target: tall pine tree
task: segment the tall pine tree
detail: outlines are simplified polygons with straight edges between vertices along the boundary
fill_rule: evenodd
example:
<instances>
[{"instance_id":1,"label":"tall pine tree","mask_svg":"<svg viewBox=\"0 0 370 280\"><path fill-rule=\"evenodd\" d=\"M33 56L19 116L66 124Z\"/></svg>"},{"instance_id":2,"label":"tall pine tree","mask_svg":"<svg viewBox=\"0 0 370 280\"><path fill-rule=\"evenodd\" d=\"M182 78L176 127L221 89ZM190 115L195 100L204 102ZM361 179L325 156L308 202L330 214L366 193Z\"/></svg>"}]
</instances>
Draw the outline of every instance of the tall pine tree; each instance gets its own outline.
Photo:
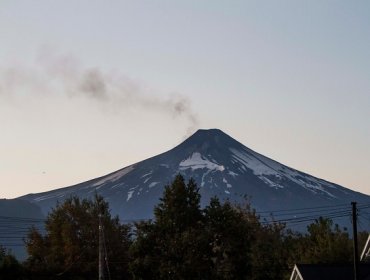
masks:
<instances>
[{"instance_id":1,"label":"tall pine tree","mask_svg":"<svg viewBox=\"0 0 370 280\"><path fill-rule=\"evenodd\" d=\"M178 174L171 185L166 186L162 197L159 204L155 207L154 212L155 219L154 223L143 223L137 224L136 241L133 245L131 250L134 260L131 265L131 269L136 279L207 279L210 265L207 251L208 247L206 242L204 242L202 233L203 221L203 216L200 207L200 197L199 190L193 179L190 179L187 184L182 176Z\"/></svg>"}]
</instances>

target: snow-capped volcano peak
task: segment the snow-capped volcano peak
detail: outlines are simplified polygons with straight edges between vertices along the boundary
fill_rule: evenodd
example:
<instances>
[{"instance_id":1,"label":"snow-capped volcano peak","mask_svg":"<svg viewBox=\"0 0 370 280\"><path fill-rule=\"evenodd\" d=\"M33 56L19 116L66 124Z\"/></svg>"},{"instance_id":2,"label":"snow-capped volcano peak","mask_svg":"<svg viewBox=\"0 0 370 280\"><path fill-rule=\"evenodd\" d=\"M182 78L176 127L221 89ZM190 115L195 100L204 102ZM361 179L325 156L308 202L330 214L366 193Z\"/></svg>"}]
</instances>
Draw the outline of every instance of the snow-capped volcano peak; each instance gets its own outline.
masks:
<instances>
[{"instance_id":1,"label":"snow-capped volcano peak","mask_svg":"<svg viewBox=\"0 0 370 280\"><path fill-rule=\"evenodd\" d=\"M207 168L205 169L219 171L223 171L225 170L224 166L223 166L211 161L206 157L202 156L199 152L194 152L188 159L181 161L179 165L180 169L180 170L184 170L190 168L193 170Z\"/></svg>"},{"instance_id":2,"label":"snow-capped volcano peak","mask_svg":"<svg viewBox=\"0 0 370 280\"><path fill-rule=\"evenodd\" d=\"M352 201L365 201L370 203L370 197L352 191L337 185L296 170L260 154L248 148L220 130L215 129L199 130L183 142L171 150L159 155L132 165L107 175L69 187L38 194L27 195L22 198L40 205L45 212L55 205L56 201L74 195L82 197L91 197L97 192L105 197L110 204L113 214L118 214L123 219L139 219L152 217L153 209L162 195L164 186L170 183L177 174L181 173L186 179L193 178L199 185L203 205L208 203L209 199L214 196L232 201L241 201L246 196L250 197L252 206L258 210L269 211L274 209L311 207L323 205L344 203Z\"/></svg>"}]
</instances>

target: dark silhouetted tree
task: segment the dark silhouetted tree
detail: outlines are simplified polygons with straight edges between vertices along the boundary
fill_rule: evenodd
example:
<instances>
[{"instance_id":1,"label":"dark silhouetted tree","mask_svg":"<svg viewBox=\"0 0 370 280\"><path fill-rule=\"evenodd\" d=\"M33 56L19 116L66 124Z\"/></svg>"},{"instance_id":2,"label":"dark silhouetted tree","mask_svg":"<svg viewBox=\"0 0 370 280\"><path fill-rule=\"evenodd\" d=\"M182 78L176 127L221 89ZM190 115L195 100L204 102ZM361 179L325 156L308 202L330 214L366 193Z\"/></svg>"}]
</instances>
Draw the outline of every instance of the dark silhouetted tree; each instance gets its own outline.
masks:
<instances>
[{"instance_id":1,"label":"dark silhouetted tree","mask_svg":"<svg viewBox=\"0 0 370 280\"><path fill-rule=\"evenodd\" d=\"M203 221L203 216L200 207L200 199L199 190L195 183L192 179L186 184L182 176L178 174L171 185L166 186L162 197L159 204L155 207L154 212L155 219L153 223L149 222L140 223L136 225L136 240L131 249L133 260L130 267L135 279L208 279L207 275L210 263L206 251L208 247L207 243L203 239L202 231Z\"/></svg>"},{"instance_id":2,"label":"dark silhouetted tree","mask_svg":"<svg viewBox=\"0 0 370 280\"><path fill-rule=\"evenodd\" d=\"M1 245L0 248L0 279L5 280L17 280L26 279L25 276L23 268L21 265L13 255L3 247Z\"/></svg>"},{"instance_id":3,"label":"dark silhouetted tree","mask_svg":"<svg viewBox=\"0 0 370 280\"><path fill-rule=\"evenodd\" d=\"M127 269L128 262L129 234L129 227L119 223L118 217L112 218L109 212L109 208L108 203L104 201L102 197L96 196L94 201L84 199L82 200L76 197L65 200L62 204L58 204L48 215L45 227L47 232L44 236L35 229L31 230L26 241L27 250L29 255L26 265L29 271L35 279L39 278L78 279L92 279L97 277L98 273L99 215L101 215L101 219L104 231L106 248L109 267L112 279L124 279L128 278Z\"/></svg>"},{"instance_id":4,"label":"dark silhouetted tree","mask_svg":"<svg viewBox=\"0 0 370 280\"><path fill-rule=\"evenodd\" d=\"M300 241L300 250L301 257L300 261L306 263L349 263L352 259L352 243L348 233L343 231L337 224L333 225L333 220L320 217L320 218L308 226L307 229L308 233L303 236Z\"/></svg>"}]
</instances>

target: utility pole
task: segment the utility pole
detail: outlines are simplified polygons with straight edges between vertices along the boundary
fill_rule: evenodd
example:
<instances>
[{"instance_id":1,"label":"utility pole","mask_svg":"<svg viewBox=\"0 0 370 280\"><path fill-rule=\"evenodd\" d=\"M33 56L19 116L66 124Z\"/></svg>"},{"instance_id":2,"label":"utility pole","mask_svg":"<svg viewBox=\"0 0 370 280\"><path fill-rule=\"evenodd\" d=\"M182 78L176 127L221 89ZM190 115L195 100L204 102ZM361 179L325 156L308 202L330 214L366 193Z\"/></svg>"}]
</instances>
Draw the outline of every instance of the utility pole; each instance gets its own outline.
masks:
<instances>
[{"instance_id":1,"label":"utility pole","mask_svg":"<svg viewBox=\"0 0 370 280\"><path fill-rule=\"evenodd\" d=\"M358 274L359 270L359 266L358 249L357 230L357 203L355 202L351 202L352 206L352 215L353 233L353 237L354 255L354 280L358 280L359 278Z\"/></svg>"},{"instance_id":2,"label":"utility pole","mask_svg":"<svg viewBox=\"0 0 370 280\"><path fill-rule=\"evenodd\" d=\"M104 279L104 261L103 257L104 253L103 248L103 230L101 218L100 209L99 210L99 278L97 279L102 280Z\"/></svg>"}]
</instances>

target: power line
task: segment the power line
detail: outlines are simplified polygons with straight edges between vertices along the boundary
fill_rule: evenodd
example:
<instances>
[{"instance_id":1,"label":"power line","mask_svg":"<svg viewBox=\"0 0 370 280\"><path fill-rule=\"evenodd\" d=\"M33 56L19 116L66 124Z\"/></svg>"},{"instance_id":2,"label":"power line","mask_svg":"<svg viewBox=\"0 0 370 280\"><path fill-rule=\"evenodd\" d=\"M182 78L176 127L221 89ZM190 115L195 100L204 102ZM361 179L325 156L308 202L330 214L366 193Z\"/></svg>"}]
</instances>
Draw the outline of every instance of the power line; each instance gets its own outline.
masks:
<instances>
[{"instance_id":1,"label":"power line","mask_svg":"<svg viewBox=\"0 0 370 280\"><path fill-rule=\"evenodd\" d=\"M256 211L257 214L269 213L274 212L274 213L283 212L295 211L306 210L318 209L327 208L335 208L339 207L348 206L348 203L346 203L344 204L330 205L314 207L299 208L287 209L275 210L263 211L259 211L261 212Z\"/></svg>"},{"instance_id":2,"label":"power line","mask_svg":"<svg viewBox=\"0 0 370 280\"><path fill-rule=\"evenodd\" d=\"M262 218L261 224L285 223L291 225L313 221L320 217L330 218L331 219L344 217L350 215L350 206L347 204L339 204L335 205L331 205L315 207L298 208L290 209L285 209L265 211L255 212L261 221ZM40 230L40 223L44 223L46 219L27 218L6 216L0 216L0 229L3 234L20 235L19 238L24 238L24 235L28 234L33 226L34 227ZM358 207L360 214L364 213L370 215L370 212L363 211L370 208L370 204L360 204ZM138 221L146 221L149 219L141 219ZM0 233L0 239L2 236ZM4 235L3 238L7 238Z\"/></svg>"},{"instance_id":3,"label":"power line","mask_svg":"<svg viewBox=\"0 0 370 280\"><path fill-rule=\"evenodd\" d=\"M31 218L15 216L2 216L1 214L0 219L10 220L8 219L10 219L14 221L23 221L38 222L36 223L43 222L44 222L48 219L44 218L43 219L37 218Z\"/></svg>"}]
</instances>

